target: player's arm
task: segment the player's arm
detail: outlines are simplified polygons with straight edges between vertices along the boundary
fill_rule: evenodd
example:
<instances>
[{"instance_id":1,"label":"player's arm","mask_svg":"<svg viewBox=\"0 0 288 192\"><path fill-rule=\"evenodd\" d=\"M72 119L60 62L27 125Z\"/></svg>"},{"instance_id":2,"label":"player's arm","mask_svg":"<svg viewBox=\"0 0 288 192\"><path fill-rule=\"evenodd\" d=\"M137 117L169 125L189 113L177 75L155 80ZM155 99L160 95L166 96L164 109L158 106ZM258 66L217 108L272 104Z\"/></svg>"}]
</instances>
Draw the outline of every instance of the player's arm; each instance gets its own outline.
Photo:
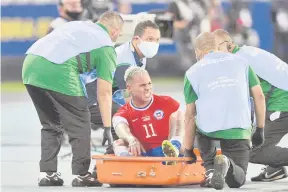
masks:
<instances>
[{"instance_id":1,"label":"player's arm","mask_svg":"<svg viewBox=\"0 0 288 192\"><path fill-rule=\"evenodd\" d=\"M123 140L129 143L129 141L134 140L135 138L132 134L129 127L128 122L124 117L118 116L116 115L112 118L113 126L118 137Z\"/></svg>"},{"instance_id":2,"label":"player's arm","mask_svg":"<svg viewBox=\"0 0 288 192\"><path fill-rule=\"evenodd\" d=\"M115 70L116 66L116 53L113 47L103 47L98 50L97 55L96 61L97 81L97 98L104 128L105 127L111 127L112 103L112 90L113 74Z\"/></svg>"},{"instance_id":3,"label":"player's arm","mask_svg":"<svg viewBox=\"0 0 288 192\"><path fill-rule=\"evenodd\" d=\"M257 127L260 128L264 128L265 123L266 105L265 101L265 97L261 88L259 79L250 66L248 70L248 73L249 85L254 102L255 108L256 117L257 123Z\"/></svg>"},{"instance_id":4,"label":"player's arm","mask_svg":"<svg viewBox=\"0 0 288 192\"><path fill-rule=\"evenodd\" d=\"M129 144L129 151L132 155L136 156L140 156L142 152L146 152L142 145L138 140L138 139L134 137L130 130L128 122L125 117L122 117L125 116L125 112L122 111L122 114L123 116L120 116L121 114L121 108L119 113L113 116L112 123L113 121L113 126L118 137L123 140Z\"/></svg>"},{"instance_id":5,"label":"player's arm","mask_svg":"<svg viewBox=\"0 0 288 192\"><path fill-rule=\"evenodd\" d=\"M184 94L186 105L185 120L185 134L184 143L185 149L190 150L194 148L194 143L196 132L196 125L195 121L196 111L196 107L195 102L198 98L189 81L185 75L184 84Z\"/></svg>"}]
</instances>

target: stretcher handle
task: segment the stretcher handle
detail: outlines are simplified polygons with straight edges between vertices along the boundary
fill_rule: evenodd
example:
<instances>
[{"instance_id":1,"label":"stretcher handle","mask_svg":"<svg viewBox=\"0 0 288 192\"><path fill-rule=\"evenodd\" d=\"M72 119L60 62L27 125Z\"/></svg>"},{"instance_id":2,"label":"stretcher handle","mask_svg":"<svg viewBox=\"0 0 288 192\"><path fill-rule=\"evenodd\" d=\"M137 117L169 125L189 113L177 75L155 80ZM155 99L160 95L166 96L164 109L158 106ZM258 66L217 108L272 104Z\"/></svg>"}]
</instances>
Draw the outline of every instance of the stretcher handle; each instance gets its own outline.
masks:
<instances>
[{"instance_id":1,"label":"stretcher handle","mask_svg":"<svg viewBox=\"0 0 288 192\"><path fill-rule=\"evenodd\" d=\"M189 157L138 157L128 156L123 157L119 156L99 155L95 155L91 157L93 158L92 159L100 160L113 161L127 161L144 162L157 162L170 161L185 162L190 161L193 159ZM201 162L203 160L199 160L199 158L198 158L197 162Z\"/></svg>"}]
</instances>

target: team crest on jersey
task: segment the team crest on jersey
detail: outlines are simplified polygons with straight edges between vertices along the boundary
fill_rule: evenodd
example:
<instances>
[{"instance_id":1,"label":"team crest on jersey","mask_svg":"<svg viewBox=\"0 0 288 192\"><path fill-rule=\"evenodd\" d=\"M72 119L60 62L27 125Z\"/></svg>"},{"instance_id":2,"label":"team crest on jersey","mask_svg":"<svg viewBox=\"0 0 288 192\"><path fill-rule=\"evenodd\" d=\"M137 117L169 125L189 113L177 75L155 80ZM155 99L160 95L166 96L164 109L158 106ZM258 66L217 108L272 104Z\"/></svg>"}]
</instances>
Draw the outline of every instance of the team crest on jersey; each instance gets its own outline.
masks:
<instances>
[{"instance_id":1,"label":"team crest on jersey","mask_svg":"<svg viewBox=\"0 0 288 192\"><path fill-rule=\"evenodd\" d=\"M154 117L158 120L159 120L163 119L164 115L164 112L161 110L156 110L154 113Z\"/></svg>"}]
</instances>

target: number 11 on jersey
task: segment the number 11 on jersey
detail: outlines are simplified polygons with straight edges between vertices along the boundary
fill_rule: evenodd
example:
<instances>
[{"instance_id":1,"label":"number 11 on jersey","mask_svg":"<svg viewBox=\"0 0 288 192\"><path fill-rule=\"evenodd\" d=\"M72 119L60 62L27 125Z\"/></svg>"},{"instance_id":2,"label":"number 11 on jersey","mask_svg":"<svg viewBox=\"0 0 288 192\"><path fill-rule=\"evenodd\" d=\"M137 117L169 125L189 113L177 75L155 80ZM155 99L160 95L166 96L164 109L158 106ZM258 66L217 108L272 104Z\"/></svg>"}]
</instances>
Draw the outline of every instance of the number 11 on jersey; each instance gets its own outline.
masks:
<instances>
[{"instance_id":1,"label":"number 11 on jersey","mask_svg":"<svg viewBox=\"0 0 288 192\"><path fill-rule=\"evenodd\" d=\"M150 138L152 136L157 136L157 135L154 130L152 123L150 123L150 125L149 123L147 127L147 125L143 125L144 129L145 127L146 134L146 138ZM151 130L152 134L151 136L149 133ZM150 129L150 130L149 132L149 127Z\"/></svg>"}]
</instances>

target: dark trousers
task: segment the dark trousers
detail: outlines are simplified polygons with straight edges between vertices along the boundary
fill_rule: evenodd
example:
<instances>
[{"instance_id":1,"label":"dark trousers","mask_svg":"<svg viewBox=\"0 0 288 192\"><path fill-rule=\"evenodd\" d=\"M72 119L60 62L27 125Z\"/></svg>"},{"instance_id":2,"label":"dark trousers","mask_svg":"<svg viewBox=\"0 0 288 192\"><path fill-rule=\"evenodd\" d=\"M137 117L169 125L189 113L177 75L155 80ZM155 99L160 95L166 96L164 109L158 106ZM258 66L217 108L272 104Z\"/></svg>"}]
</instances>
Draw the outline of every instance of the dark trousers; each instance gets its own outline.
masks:
<instances>
[{"instance_id":1,"label":"dark trousers","mask_svg":"<svg viewBox=\"0 0 288 192\"><path fill-rule=\"evenodd\" d=\"M103 127L102 119L99 107L99 105L93 105L89 107L90 112L91 116L91 122L97 126L98 127ZM112 116L117 112L120 107L121 106L114 102L112 102Z\"/></svg>"},{"instance_id":2,"label":"dark trousers","mask_svg":"<svg viewBox=\"0 0 288 192\"><path fill-rule=\"evenodd\" d=\"M96 129L102 127L103 125L101 116L99 106L97 105L92 105L94 106L90 106L91 121L94 127L95 125ZM114 102L112 102L112 116L116 113L121 106ZM113 147L112 145L109 145L106 150L106 154L114 154ZM113 140L115 140L119 139L115 132L115 130L112 126L111 133L112 131Z\"/></svg>"},{"instance_id":3,"label":"dark trousers","mask_svg":"<svg viewBox=\"0 0 288 192\"><path fill-rule=\"evenodd\" d=\"M281 112L280 117L277 119L273 121L270 120L270 115L274 112L268 112L266 116L266 126L265 124L264 132L265 140L263 144L260 148L252 149L250 153L250 162L253 163L268 165L275 167L288 166L288 148L284 148L276 146L279 143L283 136L288 133L288 112Z\"/></svg>"},{"instance_id":4,"label":"dark trousers","mask_svg":"<svg viewBox=\"0 0 288 192\"><path fill-rule=\"evenodd\" d=\"M86 174L89 168L91 159L90 150L90 137L91 133L90 122L90 115L86 99L85 97L70 96L33 86L29 85L26 85L27 90L33 102L42 125L41 134L41 149L40 172L57 172L57 158L61 145L61 140L64 129L67 134L68 134L69 142L72 147L73 158L72 161L72 175Z\"/></svg>"},{"instance_id":5,"label":"dark trousers","mask_svg":"<svg viewBox=\"0 0 288 192\"><path fill-rule=\"evenodd\" d=\"M242 140L217 139L206 136L198 132L196 135L196 140L201 157L204 162L203 165L207 171L210 169L214 169L214 159L216 155L217 150L216 145L216 140L220 140L220 145L222 154L229 158L230 162L230 167L227 174L225 179L227 184L230 188L238 188L245 184L246 178L246 174L249 160L250 140Z\"/></svg>"}]
</instances>

